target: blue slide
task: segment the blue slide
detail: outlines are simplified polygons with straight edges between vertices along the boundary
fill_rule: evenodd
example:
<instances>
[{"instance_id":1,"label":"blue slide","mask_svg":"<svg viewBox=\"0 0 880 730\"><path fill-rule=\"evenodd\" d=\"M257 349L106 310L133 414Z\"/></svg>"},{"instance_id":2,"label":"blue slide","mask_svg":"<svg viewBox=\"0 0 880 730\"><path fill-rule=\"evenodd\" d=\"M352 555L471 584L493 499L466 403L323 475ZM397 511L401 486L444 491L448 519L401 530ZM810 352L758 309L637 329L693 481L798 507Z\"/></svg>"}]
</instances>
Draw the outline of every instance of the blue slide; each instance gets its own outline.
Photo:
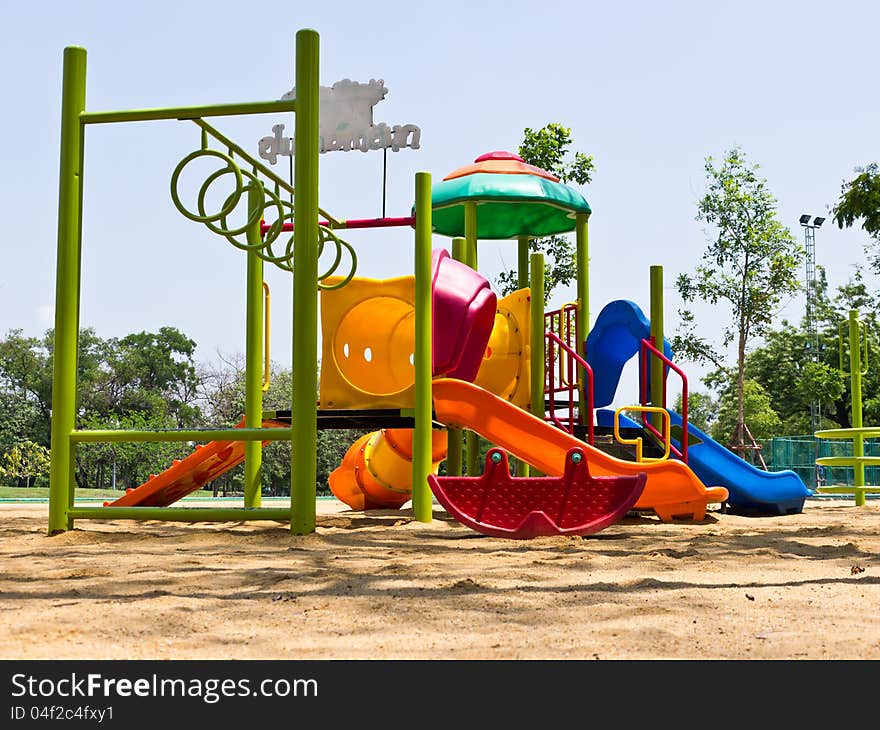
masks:
<instances>
[{"instance_id":1,"label":"blue slide","mask_svg":"<svg viewBox=\"0 0 880 730\"><path fill-rule=\"evenodd\" d=\"M639 354L642 340L650 337L650 323L636 303L626 300L616 300L607 304L600 313L586 341L587 360L593 372L594 380L594 407L599 408L609 405L613 401L624 366L634 356ZM664 340L663 352L668 359L672 360L672 351L668 341Z\"/></svg>"},{"instance_id":2,"label":"blue slide","mask_svg":"<svg viewBox=\"0 0 880 730\"><path fill-rule=\"evenodd\" d=\"M688 465L703 483L710 486L724 486L729 492L728 505L739 511L780 515L801 513L806 499L812 493L794 471L767 472L754 467L689 423L688 428ZM616 300L608 304L600 313L586 341L587 360L593 370L595 404L597 408L609 405L613 400L623 368L627 361L639 352L639 343L650 336L650 323L637 304L626 300ZM597 423L601 426L612 426L613 410L598 410ZM682 421L680 415L670 411L671 427L680 433ZM664 340L664 354L671 359L671 349L668 342ZM680 442L673 438L673 444L680 448Z\"/></svg>"}]
</instances>

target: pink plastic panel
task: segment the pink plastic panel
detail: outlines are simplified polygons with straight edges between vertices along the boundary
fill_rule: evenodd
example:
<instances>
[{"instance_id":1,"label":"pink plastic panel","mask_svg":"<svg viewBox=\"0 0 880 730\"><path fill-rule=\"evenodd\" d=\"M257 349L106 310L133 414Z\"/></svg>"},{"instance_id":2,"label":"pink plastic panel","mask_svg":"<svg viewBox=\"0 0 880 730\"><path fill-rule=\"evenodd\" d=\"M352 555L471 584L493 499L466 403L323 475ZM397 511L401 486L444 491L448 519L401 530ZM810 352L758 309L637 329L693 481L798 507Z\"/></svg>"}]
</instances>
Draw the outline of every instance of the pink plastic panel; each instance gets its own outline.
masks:
<instances>
[{"instance_id":1,"label":"pink plastic panel","mask_svg":"<svg viewBox=\"0 0 880 730\"><path fill-rule=\"evenodd\" d=\"M432 256L433 274L433 374L471 381L476 377L493 327L497 305L497 299L488 282L483 276L466 265L453 259L445 249L435 249Z\"/></svg>"}]
</instances>

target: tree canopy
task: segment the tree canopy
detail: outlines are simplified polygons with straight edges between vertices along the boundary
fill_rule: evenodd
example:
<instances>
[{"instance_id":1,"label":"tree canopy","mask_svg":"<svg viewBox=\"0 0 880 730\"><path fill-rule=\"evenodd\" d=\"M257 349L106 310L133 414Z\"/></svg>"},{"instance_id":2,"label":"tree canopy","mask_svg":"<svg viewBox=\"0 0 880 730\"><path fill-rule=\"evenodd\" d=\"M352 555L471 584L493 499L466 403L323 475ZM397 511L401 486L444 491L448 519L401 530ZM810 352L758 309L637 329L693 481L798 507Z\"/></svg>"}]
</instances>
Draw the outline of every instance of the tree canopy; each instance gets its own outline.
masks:
<instances>
[{"instance_id":1,"label":"tree canopy","mask_svg":"<svg viewBox=\"0 0 880 730\"><path fill-rule=\"evenodd\" d=\"M517 151L525 162L541 168L557 176L561 182L585 185L591 181L595 167L593 157L582 152L569 150L573 142L570 129L559 123L552 122L537 130L525 127L523 141ZM573 245L568 235L556 235L547 237L531 239L530 250L545 253L545 301L549 301L552 291L559 286L567 285L576 278L576 272ZM505 270L498 275L496 284L502 294L507 294L517 289L517 273L513 270Z\"/></svg>"},{"instance_id":2,"label":"tree canopy","mask_svg":"<svg viewBox=\"0 0 880 730\"><path fill-rule=\"evenodd\" d=\"M161 327L158 332L136 332L120 338L101 339L91 328L81 331L79 344L77 429L167 430L205 427L220 428L235 426L243 417L245 396L243 356L219 354L219 362L207 364L195 362L196 343L174 327ZM0 480L22 486L43 485L48 477L54 336L51 330L41 337L26 337L21 330L11 330L0 342ZM134 488L191 452L194 445L180 442L81 443L77 449L75 474L78 488ZM339 464L348 447L364 431L340 429L318 431L318 490L327 492L327 477ZM262 473L264 494L289 494L290 442L274 441L263 449ZM290 408L291 372L272 364L269 390L264 395L264 408L281 410ZM242 491L243 467L239 465L214 481L215 490Z\"/></svg>"},{"instance_id":3,"label":"tree canopy","mask_svg":"<svg viewBox=\"0 0 880 730\"><path fill-rule=\"evenodd\" d=\"M730 323L722 329L722 346L736 344L736 423L728 439L732 446L743 448L746 440L745 411L745 359L751 339L763 334L773 322L782 298L799 290L797 275L803 251L789 230L777 218L776 201L765 180L739 147L734 147L718 162L710 156L704 161L708 189L698 203L696 219L709 224L708 243L694 274L680 274L675 285L686 306L700 299L712 305L725 304L730 314ZM719 366L724 361L710 341L696 337L691 327L695 316L689 308L680 312L682 323L672 347L682 358L700 362L709 361Z\"/></svg>"},{"instance_id":4,"label":"tree canopy","mask_svg":"<svg viewBox=\"0 0 880 730\"><path fill-rule=\"evenodd\" d=\"M872 163L864 167L856 167L855 172L860 173L851 180L843 182L839 200L832 209L833 219L841 229L850 227L860 221L863 228L873 240L866 247L870 265L875 272L880 273L880 170L877 163Z\"/></svg>"}]
</instances>

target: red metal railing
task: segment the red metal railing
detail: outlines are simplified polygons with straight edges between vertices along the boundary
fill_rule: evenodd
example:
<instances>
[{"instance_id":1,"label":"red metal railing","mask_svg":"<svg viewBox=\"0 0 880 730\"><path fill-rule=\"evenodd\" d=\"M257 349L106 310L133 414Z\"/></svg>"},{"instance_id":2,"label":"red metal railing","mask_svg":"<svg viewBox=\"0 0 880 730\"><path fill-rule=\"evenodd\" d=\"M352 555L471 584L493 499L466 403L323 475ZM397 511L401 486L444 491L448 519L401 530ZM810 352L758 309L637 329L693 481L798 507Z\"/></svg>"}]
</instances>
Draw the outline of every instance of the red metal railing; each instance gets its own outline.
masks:
<instances>
[{"instance_id":1,"label":"red metal railing","mask_svg":"<svg viewBox=\"0 0 880 730\"><path fill-rule=\"evenodd\" d=\"M577 303L568 303L557 309L545 313L545 331L554 332L571 348L577 351L578 339L579 333L577 327Z\"/></svg>"},{"instance_id":2,"label":"red metal railing","mask_svg":"<svg viewBox=\"0 0 880 730\"><path fill-rule=\"evenodd\" d=\"M560 309L550 311L545 313L545 331L555 333L568 347L576 352L578 352L577 303L564 304ZM568 362L566 358L560 358L558 362L558 375L560 382L575 385L577 372L572 373L566 370Z\"/></svg>"},{"instance_id":3,"label":"red metal railing","mask_svg":"<svg viewBox=\"0 0 880 730\"><path fill-rule=\"evenodd\" d=\"M681 446L680 450L670 443L671 450L682 462L687 463L688 438L688 380L684 372L679 368L655 346L654 338L641 340L640 357L640 405L647 405L651 397L647 392L647 376L650 358L652 355L659 358L664 365L678 374L682 381ZM643 423L647 431L663 441L663 434L649 422L649 414L642 413ZM661 406L666 409L667 394L666 379L665 376L662 380L662 395Z\"/></svg>"},{"instance_id":4,"label":"red metal railing","mask_svg":"<svg viewBox=\"0 0 880 730\"><path fill-rule=\"evenodd\" d=\"M404 226L415 227L415 216L408 217L390 217L370 219L350 219L339 222L338 228L350 229L375 228L395 227ZM282 232L294 231L294 224L290 222L282 224ZM271 224L261 221L261 235L265 235L267 231L271 228ZM330 221L318 220L319 225L327 227L332 225Z\"/></svg>"},{"instance_id":5,"label":"red metal railing","mask_svg":"<svg viewBox=\"0 0 880 730\"><path fill-rule=\"evenodd\" d=\"M593 412L594 407L593 384L593 373L589 364L555 332L547 331L545 335L546 345L545 368L545 396L549 401L549 407L546 419L562 430L572 434L579 420L587 426L587 443L594 445L594 435ZM579 366L586 375L584 386L586 406L586 413L580 413L580 419L575 414L576 407L580 412L580 389L577 376ZM557 399L561 394L565 415L561 416L557 413ZM560 377L559 373L567 373L567 378Z\"/></svg>"}]
</instances>

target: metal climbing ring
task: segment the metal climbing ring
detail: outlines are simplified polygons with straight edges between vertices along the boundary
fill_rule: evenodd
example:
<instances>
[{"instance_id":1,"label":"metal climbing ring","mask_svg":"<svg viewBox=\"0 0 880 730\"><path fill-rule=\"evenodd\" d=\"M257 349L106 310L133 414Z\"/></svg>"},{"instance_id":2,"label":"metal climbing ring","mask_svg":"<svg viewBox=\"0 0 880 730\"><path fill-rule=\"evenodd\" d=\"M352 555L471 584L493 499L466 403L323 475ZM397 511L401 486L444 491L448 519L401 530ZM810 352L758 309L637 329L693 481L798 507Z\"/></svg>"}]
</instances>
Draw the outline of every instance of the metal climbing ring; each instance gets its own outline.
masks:
<instances>
[{"instance_id":1,"label":"metal climbing ring","mask_svg":"<svg viewBox=\"0 0 880 730\"><path fill-rule=\"evenodd\" d=\"M320 243L318 257L322 252L325 244L327 240L332 239L337 248L336 255L333 264L323 274L319 274L317 284L319 289L327 291L339 289L346 285L354 276L357 266L357 256L352 246L347 242L340 238L328 227L319 226L319 231ZM351 259L351 267L347 275L338 282L329 285L321 283L323 279L330 277L337 269L341 261L343 247L348 251Z\"/></svg>"},{"instance_id":2,"label":"metal climbing ring","mask_svg":"<svg viewBox=\"0 0 880 730\"><path fill-rule=\"evenodd\" d=\"M264 237L265 246L256 254L263 260L277 265L281 269L292 272L292 264L294 237L290 236L285 247L284 255L279 256L273 251L273 246L280 234L286 221L293 221L293 209L292 204L279 199L281 206L289 209L287 213L278 217L270 226Z\"/></svg>"},{"instance_id":3,"label":"metal climbing ring","mask_svg":"<svg viewBox=\"0 0 880 730\"><path fill-rule=\"evenodd\" d=\"M252 211L243 225L238 228L230 229L227 226L228 213L219 218L221 227L205 220L204 224L213 232L225 237L235 246L243 250L252 250L261 248L266 244L262 240L257 244L244 243L237 241L234 237L243 233L262 219L266 205L267 191L256 175L246 171L241 171L241 175L251 181L240 190L233 191L224 204L224 210L233 196L237 196L239 203L244 192L250 192L255 187L262 200L260 204ZM200 191L198 201L199 211L204 214L204 199L208 189L213 182L220 177L229 173L229 170L217 170L207 178ZM282 214L284 212L277 197L274 202Z\"/></svg>"},{"instance_id":4,"label":"metal climbing ring","mask_svg":"<svg viewBox=\"0 0 880 730\"><path fill-rule=\"evenodd\" d=\"M284 223L288 220L292 222L294 217L293 204L292 202L281 199L277 192L271 194L280 212L280 214L276 220L272 222L266 230L263 237L266 244L268 245L272 243L279 237L283 230Z\"/></svg>"},{"instance_id":5,"label":"metal climbing ring","mask_svg":"<svg viewBox=\"0 0 880 730\"><path fill-rule=\"evenodd\" d=\"M201 149L191 153L181 160L176 167L171 177L170 190L172 199L179 212L190 220L207 224L227 216L237 205L243 191L242 172L231 157L219 151L208 149ZM236 183L235 191L230 196L221 210L214 215L207 215L201 209L201 215L197 215L186 208L181 201L177 190L179 179L184 167L195 159L204 156L217 157L226 163L226 167L221 169L222 173L230 172L235 175ZM203 190L200 190L200 198L203 199ZM209 180L217 176L216 172Z\"/></svg>"},{"instance_id":6,"label":"metal climbing ring","mask_svg":"<svg viewBox=\"0 0 880 730\"><path fill-rule=\"evenodd\" d=\"M293 238L291 237L286 246L284 256L276 255L272 249L272 243L268 244L264 249L257 251L257 255L265 261L274 264L283 270L293 272L292 264L293 254Z\"/></svg>"}]
</instances>

